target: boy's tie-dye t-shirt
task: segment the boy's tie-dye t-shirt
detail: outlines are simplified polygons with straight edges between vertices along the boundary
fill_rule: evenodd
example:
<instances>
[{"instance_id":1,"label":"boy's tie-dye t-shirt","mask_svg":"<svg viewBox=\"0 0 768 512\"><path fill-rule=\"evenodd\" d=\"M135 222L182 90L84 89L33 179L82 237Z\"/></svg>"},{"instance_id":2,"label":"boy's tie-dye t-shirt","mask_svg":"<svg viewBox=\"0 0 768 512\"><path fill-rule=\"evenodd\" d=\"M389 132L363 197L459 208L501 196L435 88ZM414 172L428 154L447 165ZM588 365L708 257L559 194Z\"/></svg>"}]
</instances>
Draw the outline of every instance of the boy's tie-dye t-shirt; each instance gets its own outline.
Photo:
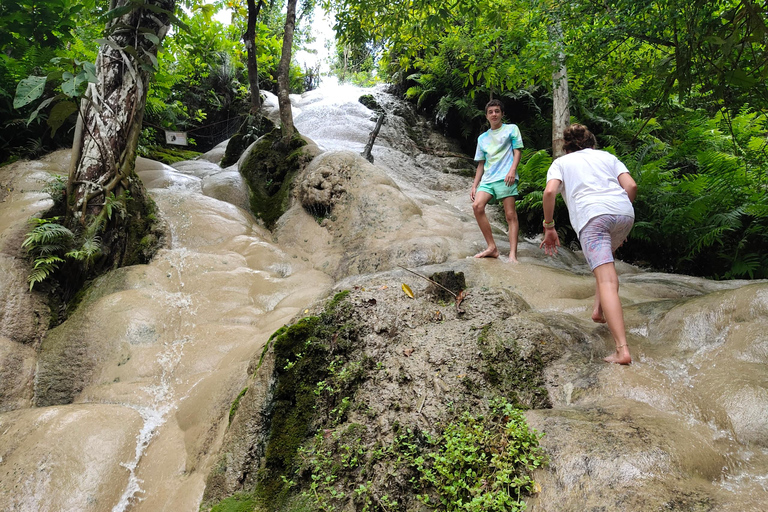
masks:
<instances>
[{"instance_id":1,"label":"boy's tie-dye t-shirt","mask_svg":"<svg viewBox=\"0 0 768 512\"><path fill-rule=\"evenodd\" d=\"M484 168L484 173L480 183L489 183L504 180L512 165L514 157L513 149L523 148L523 141L518 127L513 124L504 124L496 130L488 130L479 136L474 161L485 161ZM520 178L517 174L515 180Z\"/></svg>"}]
</instances>

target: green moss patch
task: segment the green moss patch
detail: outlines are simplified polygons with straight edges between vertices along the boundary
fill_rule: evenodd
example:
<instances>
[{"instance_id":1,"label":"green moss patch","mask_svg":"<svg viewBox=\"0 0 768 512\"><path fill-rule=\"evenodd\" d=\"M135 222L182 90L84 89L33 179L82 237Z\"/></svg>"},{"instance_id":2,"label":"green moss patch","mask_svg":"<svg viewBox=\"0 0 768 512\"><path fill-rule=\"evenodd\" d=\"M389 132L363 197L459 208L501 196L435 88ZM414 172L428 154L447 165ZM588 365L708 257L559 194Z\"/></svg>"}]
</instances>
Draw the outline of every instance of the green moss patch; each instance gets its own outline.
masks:
<instances>
[{"instance_id":1,"label":"green moss patch","mask_svg":"<svg viewBox=\"0 0 768 512\"><path fill-rule=\"evenodd\" d=\"M373 95L367 94L359 97L358 101L369 109L379 113L383 112L383 109L376 100Z\"/></svg>"},{"instance_id":2,"label":"green moss patch","mask_svg":"<svg viewBox=\"0 0 768 512\"><path fill-rule=\"evenodd\" d=\"M146 157L153 160L159 161L168 165L181 161L192 160L200 156L202 153L194 151L175 148L171 148L160 146L152 146L146 149Z\"/></svg>"},{"instance_id":3,"label":"green moss patch","mask_svg":"<svg viewBox=\"0 0 768 512\"><path fill-rule=\"evenodd\" d=\"M300 447L318 428L324 421L324 412L336 408L344 396L352 394L356 385L360 380L362 365L346 361L344 355L355 345L359 334L355 323L349 322L352 309L346 299L348 292L342 292L334 297L319 316L312 316L301 319L293 325L280 330L270 339L275 355L275 375L277 383L274 394L272 418L265 456L265 464L256 494L263 503L282 503L288 498L290 486L283 477L292 474L296 465L296 456Z\"/></svg>"},{"instance_id":4,"label":"green moss patch","mask_svg":"<svg viewBox=\"0 0 768 512\"><path fill-rule=\"evenodd\" d=\"M248 387L245 387L238 395L231 405L229 415L229 423L231 424L232 420L234 417L239 407L241 400L248 390Z\"/></svg>"},{"instance_id":5,"label":"green moss patch","mask_svg":"<svg viewBox=\"0 0 768 512\"><path fill-rule=\"evenodd\" d=\"M248 495L236 495L221 501L211 509L211 512L253 512L256 503L253 497Z\"/></svg>"},{"instance_id":6,"label":"green moss patch","mask_svg":"<svg viewBox=\"0 0 768 512\"><path fill-rule=\"evenodd\" d=\"M223 168L235 164L246 149L261 136L271 132L275 129L275 124L270 120L263 116L248 115L236 134L231 137L219 166Z\"/></svg>"},{"instance_id":7,"label":"green moss patch","mask_svg":"<svg viewBox=\"0 0 768 512\"><path fill-rule=\"evenodd\" d=\"M277 220L290 206L290 192L293 180L300 169L307 163L302 148L306 143L297 133L287 146L282 143L280 130L274 129L259 140L253 147L241 165L240 171L249 186L251 208L253 213L264 221L267 228L271 229Z\"/></svg>"}]
</instances>

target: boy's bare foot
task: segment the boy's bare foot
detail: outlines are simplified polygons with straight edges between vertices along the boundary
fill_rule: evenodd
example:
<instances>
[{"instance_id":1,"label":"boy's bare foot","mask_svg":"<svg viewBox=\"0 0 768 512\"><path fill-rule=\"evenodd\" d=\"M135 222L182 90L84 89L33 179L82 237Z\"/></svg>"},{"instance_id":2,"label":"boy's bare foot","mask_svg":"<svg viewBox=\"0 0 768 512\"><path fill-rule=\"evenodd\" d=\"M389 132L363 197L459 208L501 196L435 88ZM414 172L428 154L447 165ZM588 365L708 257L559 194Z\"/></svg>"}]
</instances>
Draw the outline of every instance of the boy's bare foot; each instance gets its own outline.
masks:
<instances>
[{"instance_id":1,"label":"boy's bare foot","mask_svg":"<svg viewBox=\"0 0 768 512\"><path fill-rule=\"evenodd\" d=\"M509 262L512 263L516 264L519 263L517 257L510 254L509 258Z\"/></svg>"},{"instance_id":2,"label":"boy's bare foot","mask_svg":"<svg viewBox=\"0 0 768 512\"><path fill-rule=\"evenodd\" d=\"M498 258L499 254L498 249L494 247L495 248L488 248L482 252L478 253L473 257L477 258Z\"/></svg>"},{"instance_id":3,"label":"boy's bare foot","mask_svg":"<svg viewBox=\"0 0 768 512\"><path fill-rule=\"evenodd\" d=\"M605 362L624 365L630 365L632 361L628 348L626 344L616 348L616 350L614 353L604 358Z\"/></svg>"}]
</instances>

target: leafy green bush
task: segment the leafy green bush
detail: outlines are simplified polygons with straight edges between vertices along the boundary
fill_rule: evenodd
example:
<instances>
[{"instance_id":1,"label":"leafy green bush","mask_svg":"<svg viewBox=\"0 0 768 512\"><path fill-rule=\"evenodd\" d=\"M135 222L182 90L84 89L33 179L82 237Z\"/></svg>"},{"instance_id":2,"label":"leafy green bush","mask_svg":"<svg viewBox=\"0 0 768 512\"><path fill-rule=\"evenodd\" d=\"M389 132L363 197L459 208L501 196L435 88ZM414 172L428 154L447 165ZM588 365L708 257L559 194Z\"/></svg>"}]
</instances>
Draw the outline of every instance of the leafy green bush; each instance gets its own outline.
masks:
<instances>
[{"instance_id":1,"label":"leafy green bush","mask_svg":"<svg viewBox=\"0 0 768 512\"><path fill-rule=\"evenodd\" d=\"M428 440L434 450L413 460L420 474L420 482L436 493L441 504L440 511L501 512L524 510L526 506L521 497L535 492L535 484L530 472L545 465L548 460L539 444L540 435L529 428L522 412L502 398L491 401L489 414L476 416L466 412L455 422L448 425L440 437ZM422 494L421 499L425 504L434 505L434 499L427 494Z\"/></svg>"},{"instance_id":2,"label":"leafy green bush","mask_svg":"<svg viewBox=\"0 0 768 512\"><path fill-rule=\"evenodd\" d=\"M424 432L396 426L394 443L385 447L380 444L370 447L369 433L364 425L352 423L337 429L320 430L310 443L299 449L298 455L301 461L301 474L310 481L302 496L317 510L328 511L341 510L341 504L352 498L359 510L402 510L405 504L396 500L395 495L402 497L405 490L392 488L389 494L374 494L371 481L377 479L377 472L393 463L390 471L410 475L410 493L417 493L417 498L429 507L440 511L507 512L525 510L524 497L538 491L530 473L548 463L539 441L541 435L528 427L524 414L502 397L490 401L488 414L476 416L466 411L456 420L444 427L441 434L433 437ZM355 486L350 488L350 476L357 479Z\"/></svg>"}]
</instances>

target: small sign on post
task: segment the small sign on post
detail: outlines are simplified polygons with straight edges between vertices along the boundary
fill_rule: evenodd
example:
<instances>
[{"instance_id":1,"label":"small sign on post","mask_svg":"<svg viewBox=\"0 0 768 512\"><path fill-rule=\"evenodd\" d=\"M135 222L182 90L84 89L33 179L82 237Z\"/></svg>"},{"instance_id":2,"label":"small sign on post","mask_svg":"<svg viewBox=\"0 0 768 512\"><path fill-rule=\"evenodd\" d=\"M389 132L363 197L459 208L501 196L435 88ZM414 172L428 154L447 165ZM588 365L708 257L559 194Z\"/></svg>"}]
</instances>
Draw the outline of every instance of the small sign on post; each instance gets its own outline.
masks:
<instances>
[{"instance_id":1,"label":"small sign on post","mask_svg":"<svg viewBox=\"0 0 768 512\"><path fill-rule=\"evenodd\" d=\"M166 143L170 144L187 146L187 132L179 132L165 131L166 139Z\"/></svg>"}]
</instances>

